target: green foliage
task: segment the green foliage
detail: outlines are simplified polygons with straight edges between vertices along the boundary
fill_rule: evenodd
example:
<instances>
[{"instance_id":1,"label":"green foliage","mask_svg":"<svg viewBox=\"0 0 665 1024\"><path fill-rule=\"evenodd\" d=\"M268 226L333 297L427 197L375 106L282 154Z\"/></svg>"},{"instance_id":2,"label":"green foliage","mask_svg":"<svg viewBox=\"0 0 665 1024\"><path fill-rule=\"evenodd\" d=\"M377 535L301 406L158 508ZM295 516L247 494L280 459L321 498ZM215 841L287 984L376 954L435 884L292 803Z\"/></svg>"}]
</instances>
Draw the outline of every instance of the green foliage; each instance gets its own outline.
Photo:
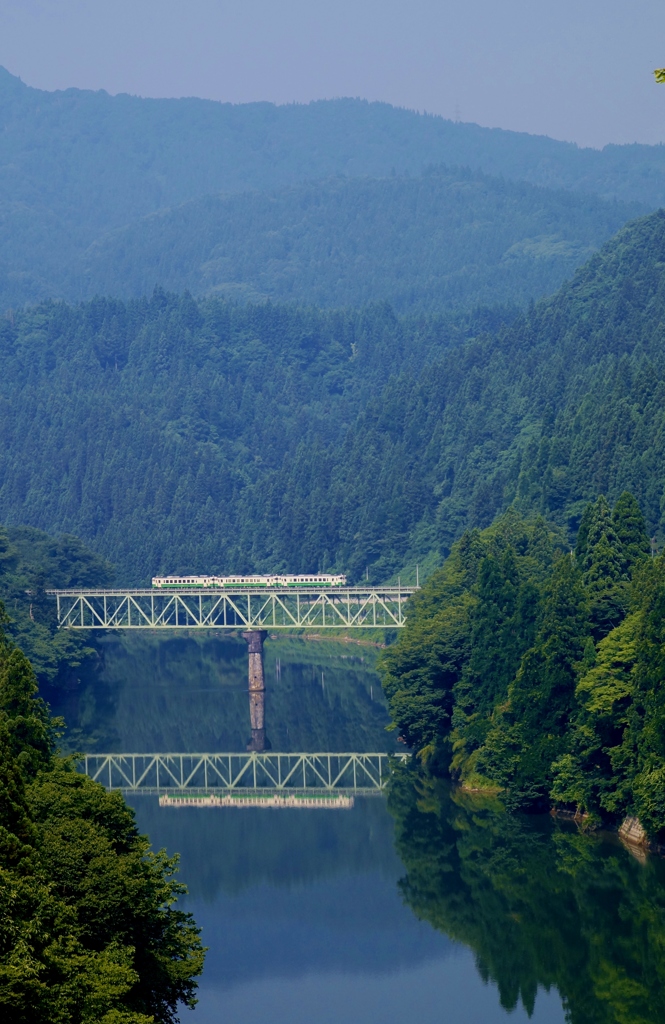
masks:
<instances>
[{"instance_id":1,"label":"green foliage","mask_svg":"<svg viewBox=\"0 0 665 1024\"><path fill-rule=\"evenodd\" d=\"M616 821L626 813L636 814L651 837L659 837L665 828L665 804L663 797L665 754L665 704L662 694L664 636L662 622L665 611L665 567L662 556L653 562L642 560L636 563L633 590L634 611L600 642L595 663L581 678L577 687L577 710L572 720L568 754L554 765L555 782L551 797L558 802L571 804L595 817L607 816Z\"/></svg>"},{"instance_id":2,"label":"green foliage","mask_svg":"<svg viewBox=\"0 0 665 1024\"><path fill-rule=\"evenodd\" d=\"M628 727L624 741L624 759L633 770L634 809L651 835L665 830L665 804L662 787L665 761L665 695L663 685L665 674L665 559L662 555L650 566L651 572L643 572L639 581L641 623L634 673L635 692L629 712Z\"/></svg>"},{"instance_id":3,"label":"green foliage","mask_svg":"<svg viewBox=\"0 0 665 1024\"><path fill-rule=\"evenodd\" d=\"M0 1007L5 1021L15 1024L144 1024L175 1021L179 1002L194 1005L195 978L202 970L203 952L192 916L176 909L175 901L185 888L173 879L178 859L151 853L147 839L137 833L133 814L118 793L109 794L53 752L53 732L44 703L36 697L37 681L23 653L0 636Z\"/></svg>"},{"instance_id":4,"label":"green foliage","mask_svg":"<svg viewBox=\"0 0 665 1024\"><path fill-rule=\"evenodd\" d=\"M557 561L543 597L542 619L534 644L524 654L514 679L509 685L505 704L497 708L486 741L479 754L477 764L480 774L489 777L507 791L510 805L529 808L546 806L551 782L551 763L563 752L569 718L573 708L578 664L582 661L588 630L588 603L579 570L573 559L565 555Z\"/></svg>"},{"instance_id":5,"label":"green foliage","mask_svg":"<svg viewBox=\"0 0 665 1024\"><path fill-rule=\"evenodd\" d=\"M53 736L46 706L39 700L35 699L38 688L36 678L29 662L21 650L8 648L2 637L2 661L0 665L0 710L5 726L8 749L26 778L32 778L46 763L51 752Z\"/></svg>"},{"instance_id":6,"label":"green foliage","mask_svg":"<svg viewBox=\"0 0 665 1024\"><path fill-rule=\"evenodd\" d=\"M37 529L28 527L0 528L0 597L7 611L6 632L31 661L30 673L34 670L41 682L60 685L87 659L95 654L85 635L58 631L56 602L45 591L51 588L63 588L75 586L105 586L112 580L112 569L108 562L93 553L78 538L66 535L55 538Z\"/></svg>"},{"instance_id":7,"label":"green foliage","mask_svg":"<svg viewBox=\"0 0 665 1024\"><path fill-rule=\"evenodd\" d=\"M456 545L443 567L431 576L427 585L411 599L408 615L409 627L401 632L396 643L386 650L379 663L391 715L405 742L429 755L433 752L432 744L449 733L453 701L453 688L468 657L469 632L469 590L475 581L484 550L477 534L467 534Z\"/></svg>"},{"instance_id":8,"label":"green foliage","mask_svg":"<svg viewBox=\"0 0 665 1024\"><path fill-rule=\"evenodd\" d=\"M624 554L624 547L615 528L613 514L605 497L601 495L586 513L583 541L578 540L577 553L582 565L584 580L591 605L590 611L594 638L600 639L622 620L626 612L627 594L627 577L624 573L624 567L629 561L629 556ZM624 494L624 502L616 514L619 520L626 503ZM630 543L631 537L630 532L626 537ZM644 534L643 520L641 533Z\"/></svg>"},{"instance_id":9,"label":"green foliage","mask_svg":"<svg viewBox=\"0 0 665 1024\"><path fill-rule=\"evenodd\" d=\"M553 763L554 778L551 795L556 803L569 806L598 818L605 813L612 815L630 805L630 786L632 781L631 758L626 759L624 744L634 692L634 671L641 618L638 612L634 612L599 643L593 665L581 676L576 690L577 708L570 739L570 750Z\"/></svg>"},{"instance_id":10,"label":"green foliage","mask_svg":"<svg viewBox=\"0 0 665 1024\"><path fill-rule=\"evenodd\" d=\"M647 557L650 551L650 545L646 532L646 523L638 502L630 492L624 491L616 501L612 515L614 528L620 543L623 554L623 563L622 567L624 572L631 571L638 561Z\"/></svg>"},{"instance_id":11,"label":"green foliage","mask_svg":"<svg viewBox=\"0 0 665 1024\"><path fill-rule=\"evenodd\" d=\"M114 562L124 583L145 583L155 571L343 569L353 580L395 578L406 564L438 563L467 528L486 528L511 502L525 514L540 512L565 530L575 531L585 504L603 493L613 503L628 489L642 507L650 535L661 537L665 449L663 348L665 215L658 213L624 230L557 295L520 316L503 312L400 318L385 304L354 313L269 305L238 308L216 299L202 302L157 291L148 302L95 301L75 308L54 304L23 312L0 324L3 378L0 384L0 519L76 534ZM638 529L641 548L621 557L621 573L591 601L597 640L625 613L625 576L646 541L628 508L621 523L605 519L602 532ZM603 542L594 557L606 560Z\"/></svg>"},{"instance_id":12,"label":"green foliage","mask_svg":"<svg viewBox=\"0 0 665 1024\"><path fill-rule=\"evenodd\" d=\"M391 714L403 734L434 772L450 772L468 788L500 793L507 807L534 810L563 805L592 821L618 822L627 814L637 814L652 838L665 831L665 699L662 694L665 606L665 559L649 560L643 517L632 495L623 492L613 510L602 495L582 512L575 554L556 552L557 536L549 535L542 520L523 520L513 508L486 531L465 536L453 549L443 568L428 581L413 603L406 629L380 663Z\"/></svg>"},{"instance_id":13,"label":"green foliage","mask_svg":"<svg viewBox=\"0 0 665 1024\"><path fill-rule=\"evenodd\" d=\"M441 742L454 745L453 770L458 771L467 766L486 735L490 712L497 700L504 697L523 653L532 643L538 614L540 584L552 562L553 547L558 539L547 531L541 518L526 520L511 509L488 530L466 534L454 546L442 569L434 574L413 601L407 627L380 659L384 685L392 716L405 740L428 757L436 752L437 761L450 756L438 748Z\"/></svg>"},{"instance_id":14,"label":"green foliage","mask_svg":"<svg viewBox=\"0 0 665 1024\"><path fill-rule=\"evenodd\" d=\"M385 563L396 568L410 530L422 513L425 495L415 477L405 480L402 463L390 465L390 444L372 427L362 451L373 456L383 486L396 491L387 523L385 509L376 518L364 499L373 479L362 472L354 493L348 493L342 440L348 428L373 393L380 390L395 366L421 362L432 349L446 348L488 323L501 323L502 313L453 322L436 316L407 326L385 305L357 314L268 306L239 308L215 300L198 306L189 296L175 297L156 291L151 300L128 304L101 299L76 309L52 304L19 315L0 326L4 373L1 384L0 423L6 443L0 455L0 508L12 523L19 519L41 528L52 524L81 536L112 557L126 582L145 584L155 572L184 569L241 571L284 567L291 571L327 568L339 560L358 577L385 552Z\"/></svg>"}]
</instances>

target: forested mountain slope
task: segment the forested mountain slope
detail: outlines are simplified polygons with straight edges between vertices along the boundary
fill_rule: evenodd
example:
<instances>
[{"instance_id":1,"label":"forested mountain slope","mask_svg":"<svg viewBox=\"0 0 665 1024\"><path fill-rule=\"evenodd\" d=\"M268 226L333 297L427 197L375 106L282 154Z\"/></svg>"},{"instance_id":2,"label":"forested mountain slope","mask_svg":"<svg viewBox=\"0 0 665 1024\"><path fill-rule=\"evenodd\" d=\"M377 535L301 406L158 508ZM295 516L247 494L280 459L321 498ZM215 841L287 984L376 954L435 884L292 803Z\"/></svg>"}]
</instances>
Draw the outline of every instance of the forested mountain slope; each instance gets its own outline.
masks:
<instances>
[{"instance_id":1,"label":"forested mountain slope","mask_svg":"<svg viewBox=\"0 0 665 1024\"><path fill-rule=\"evenodd\" d=\"M544 300L497 334L481 336L431 362L419 375L401 374L390 381L378 398L369 403L345 438L331 481L340 494L353 491L367 529L385 558L409 536L413 558L436 546L444 552L468 525L485 527L513 500L523 511L535 509L574 532L585 500L604 492L613 500L626 488L636 495L645 513L651 534L662 529L665 452L663 429L665 286L665 212L660 211L624 229L551 299Z\"/></svg>"},{"instance_id":2,"label":"forested mountain slope","mask_svg":"<svg viewBox=\"0 0 665 1024\"><path fill-rule=\"evenodd\" d=\"M172 570L189 566L248 569L255 566L333 563L336 555L326 548L326 520L311 503L325 500L324 469L359 411L400 366L422 364L429 352L459 342L465 328L474 334L484 321L455 327L438 318L405 325L386 306L349 314L273 306L238 308L216 300L197 305L191 298L155 293L151 299L128 304L102 299L77 308L51 303L0 321L0 356L4 370L0 386L0 503L7 522L42 526L51 523L94 541L98 551L110 553L125 579L144 583L157 569ZM322 456L303 507L283 508L278 477L303 452Z\"/></svg>"},{"instance_id":3,"label":"forested mountain slope","mask_svg":"<svg viewBox=\"0 0 665 1024\"><path fill-rule=\"evenodd\" d=\"M3 319L0 340L3 375L0 384L0 521L76 533L113 561L126 582L144 582L155 570L310 569L338 566L352 577L386 578L407 564L446 552L467 525L485 526L513 500L524 511L538 509L565 528L576 528L586 498L632 490L645 512L650 535L661 529L664 470L665 211L639 220L619 233L555 295L515 318L398 318L387 305L352 313L267 305L242 307L163 294L127 304L100 300L78 307L46 305Z\"/></svg>"},{"instance_id":4,"label":"forested mountain slope","mask_svg":"<svg viewBox=\"0 0 665 1024\"><path fill-rule=\"evenodd\" d=\"M97 655L89 646L89 639L83 634L58 630L56 602L45 592L50 589L77 586L103 586L111 583L113 572L112 567L73 536L53 537L33 527L15 526L6 530L0 526L0 603L7 621L0 616L0 624L12 643L18 644L29 659L40 684L62 685L71 680L74 672L86 658Z\"/></svg>"},{"instance_id":5,"label":"forested mountain slope","mask_svg":"<svg viewBox=\"0 0 665 1024\"><path fill-rule=\"evenodd\" d=\"M478 172L438 169L415 178L353 179L338 178L295 186L272 193L247 192L236 196L209 196L142 219L99 240L90 247L66 284L66 293L79 295L110 294L122 297L150 294L156 284L179 292L186 288L196 294L213 292L244 300L293 300L327 306L359 305L388 299L395 309L468 307L482 303L520 303L551 292L632 216L642 212L635 204L609 202L577 192L555 191L489 177Z\"/></svg>"},{"instance_id":6,"label":"forested mountain slope","mask_svg":"<svg viewBox=\"0 0 665 1024\"><path fill-rule=\"evenodd\" d=\"M347 99L277 107L267 103L230 105L196 99L154 100L73 89L51 93L31 88L0 68L0 309L49 296L79 298L67 291L63 271L98 238L152 212L213 193L269 189L339 175L349 177L418 174L431 165L466 166L491 174L553 188L576 189L612 200L638 202L651 209L665 202L665 146L609 146L600 152L545 138L457 123L381 104Z\"/></svg>"}]
</instances>

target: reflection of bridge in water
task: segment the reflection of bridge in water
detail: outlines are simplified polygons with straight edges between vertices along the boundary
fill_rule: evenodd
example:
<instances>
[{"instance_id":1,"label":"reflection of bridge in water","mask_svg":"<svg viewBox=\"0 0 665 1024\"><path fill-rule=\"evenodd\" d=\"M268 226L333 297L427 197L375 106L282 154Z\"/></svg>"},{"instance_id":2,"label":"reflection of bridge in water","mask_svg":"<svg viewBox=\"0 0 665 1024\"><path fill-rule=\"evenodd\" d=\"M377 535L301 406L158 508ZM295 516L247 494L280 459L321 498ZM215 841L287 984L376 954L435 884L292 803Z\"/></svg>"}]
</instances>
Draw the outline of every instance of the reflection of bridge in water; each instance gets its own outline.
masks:
<instances>
[{"instance_id":1,"label":"reflection of bridge in water","mask_svg":"<svg viewBox=\"0 0 665 1024\"><path fill-rule=\"evenodd\" d=\"M209 808L230 807L241 808L245 807L314 809L351 809L354 805L354 794L344 792L317 794L309 792L288 794L272 791L264 793L251 793L245 794L234 792L220 796L213 794L163 794L159 796L159 805L165 807L202 807Z\"/></svg>"},{"instance_id":2,"label":"reflection of bridge in water","mask_svg":"<svg viewBox=\"0 0 665 1024\"><path fill-rule=\"evenodd\" d=\"M389 774L389 755L382 753L285 753L252 751L247 753L91 754L84 755L82 767L85 773L111 790L117 789L129 794L159 794L163 805L177 806L351 807L354 796L380 794L385 788Z\"/></svg>"},{"instance_id":3,"label":"reflection of bridge in water","mask_svg":"<svg viewBox=\"0 0 665 1024\"><path fill-rule=\"evenodd\" d=\"M247 750L262 752L268 747L265 725L265 678L263 664L263 645L268 633L308 629L327 630L392 629L405 626L404 605L417 588L397 586L305 587L292 591L281 586L251 591L244 587L192 591L192 588L154 589L74 589L48 591L56 599L59 628L105 630L211 630L240 631L248 646L249 699L251 735Z\"/></svg>"}]
</instances>

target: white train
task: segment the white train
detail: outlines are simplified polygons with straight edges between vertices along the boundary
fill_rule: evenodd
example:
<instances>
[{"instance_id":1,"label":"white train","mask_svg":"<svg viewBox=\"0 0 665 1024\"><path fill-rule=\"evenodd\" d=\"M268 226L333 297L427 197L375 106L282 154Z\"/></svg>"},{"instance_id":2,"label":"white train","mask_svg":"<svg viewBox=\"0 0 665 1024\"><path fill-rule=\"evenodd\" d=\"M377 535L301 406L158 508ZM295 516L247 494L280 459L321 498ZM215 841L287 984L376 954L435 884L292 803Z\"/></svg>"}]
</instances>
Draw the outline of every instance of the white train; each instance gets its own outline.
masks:
<instances>
[{"instance_id":1,"label":"white train","mask_svg":"<svg viewBox=\"0 0 665 1024\"><path fill-rule=\"evenodd\" d=\"M257 575L207 576L185 575L157 576L152 579L152 586L156 588L194 588L198 589L247 587L248 588L285 587L289 588L308 587L333 587L346 585L347 580L345 575L323 574L301 575Z\"/></svg>"}]
</instances>

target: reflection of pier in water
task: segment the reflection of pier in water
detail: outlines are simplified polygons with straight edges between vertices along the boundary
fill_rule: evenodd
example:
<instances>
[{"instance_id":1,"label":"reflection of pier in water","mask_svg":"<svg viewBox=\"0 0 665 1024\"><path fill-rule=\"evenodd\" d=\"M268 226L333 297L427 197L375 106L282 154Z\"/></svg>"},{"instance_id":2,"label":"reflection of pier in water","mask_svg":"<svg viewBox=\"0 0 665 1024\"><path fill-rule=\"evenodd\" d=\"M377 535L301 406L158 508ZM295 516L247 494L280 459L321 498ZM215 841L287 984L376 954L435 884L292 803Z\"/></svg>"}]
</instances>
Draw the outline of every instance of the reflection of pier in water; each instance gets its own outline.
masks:
<instances>
[{"instance_id":1,"label":"reflection of pier in water","mask_svg":"<svg viewBox=\"0 0 665 1024\"><path fill-rule=\"evenodd\" d=\"M247 747L249 752L262 752L269 748L265 725L265 681L263 663L263 645L269 631L278 633L313 629L326 631L404 628L405 622L405 604L418 587L406 586L306 586L294 591L278 587L266 587L251 591L244 587L227 587L223 590L180 588L168 589L72 589L47 591L56 599L59 628L91 630L205 630L240 631L248 646L249 674L249 699L251 734Z\"/></svg>"},{"instance_id":2,"label":"reflection of pier in water","mask_svg":"<svg viewBox=\"0 0 665 1024\"><path fill-rule=\"evenodd\" d=\"M390 755L383 753L285 753L251 751L247 753L159 754L86 754L82 760L82 771L111 790L120 790L128 794L156 794L168 798L159 802L166 806L351 807L355 796L381 794L385 789L390 771Z\"/></svg>"}]
</instances>

